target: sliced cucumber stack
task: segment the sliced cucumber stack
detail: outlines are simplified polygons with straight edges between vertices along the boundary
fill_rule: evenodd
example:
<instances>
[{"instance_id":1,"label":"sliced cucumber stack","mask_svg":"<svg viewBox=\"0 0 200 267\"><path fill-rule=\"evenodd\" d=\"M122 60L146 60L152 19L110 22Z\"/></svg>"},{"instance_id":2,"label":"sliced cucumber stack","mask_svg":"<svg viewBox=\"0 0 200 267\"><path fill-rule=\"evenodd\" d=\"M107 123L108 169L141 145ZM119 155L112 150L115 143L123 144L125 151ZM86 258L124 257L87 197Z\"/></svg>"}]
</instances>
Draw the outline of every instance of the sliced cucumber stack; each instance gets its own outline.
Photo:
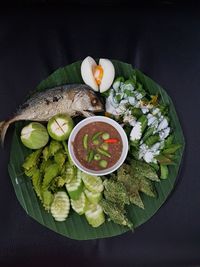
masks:
<instances>
[{"instance_id":1,"label":"sliced cucumber stack","mask_svg":"<svg viewBox=\"0 0 200 267\"><path fill-rule=\"evenodd\" d=\"M96 204L100 201L102 197L102 193L98 192L92 192L85 188L84 191L85 194L90 203Z\"/></svg>"},{"instance_id":2,"label":"sliced cucumber stack","mask_svg":"<svg viewBox=\"0 0 200 267\"><path fill-rule=\"evenodd\" d=\"M90 206L89 204L85 213L85 216L89 224L93 227L98 227L105 222L105 218L104 213L102 207L98 204L90 204Z\"/></svg>"},{"instance_id":3,"label":"sliced cucumber stack","mask_svg":"<svg viewBox=\"0 0 200 267\"><path fill-rule=\"evenodd\" d=\"M62 191L58 191L54 196L54 199L51 205L51 206L50 210L52 215L55 219L55 220L60 222L65 220L68 216L70 208L70 203L69 198L66 192Z\"/></svg>"},{"instance_id":4,"label":"sliced cucumber stack","mask_svg":"<svg viewBox=\"0 0 200 267\"><path fill-rule=\"evenodd\" d=\"M88 174L82 172L81 176L84 184L85 186L89 191L99 193L103 191L103 184L101 178L97 176L88 175Z\"/></svg>"},{"instance_id":5,"label":"sliced cucumber stack","mask_svg":"<svg viewBox=\"0 0 200 267\"><path fill-rule=\"evenodd\" d=\"M85 194L82 192L79 198L80 199L75 200L71 199L71 205L73 210L80 215L84 214L86 209L87 201Z\"/></svg>"},{"instance_id":6,"label":"sliced cucumber stack","mask_svg":"<svg viewBox=\"0 0 200 267\"><path fill-rule=\"evenodd\" d=\"M66 184L66 188L71 198L72 199L76 200L79 199L80 196L83 190L83 185L80 173L80 171L77 171L77 175L70 181L71 182Z\"/></svg>"}]
</instances>

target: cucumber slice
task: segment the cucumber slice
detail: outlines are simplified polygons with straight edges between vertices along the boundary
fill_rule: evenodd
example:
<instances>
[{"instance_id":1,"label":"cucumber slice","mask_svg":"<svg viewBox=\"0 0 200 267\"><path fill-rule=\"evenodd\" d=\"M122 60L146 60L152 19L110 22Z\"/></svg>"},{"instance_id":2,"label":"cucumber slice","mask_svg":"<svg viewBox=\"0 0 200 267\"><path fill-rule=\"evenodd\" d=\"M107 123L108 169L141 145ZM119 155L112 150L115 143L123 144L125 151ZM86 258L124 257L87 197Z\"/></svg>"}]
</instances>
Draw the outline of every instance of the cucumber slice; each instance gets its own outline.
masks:
<instances>
[{"instance_id":1,"label":"cucumber slice","mask_svg":"<svg viewBox=\"0 0 200 267\"><path fill-rule=\"evenodd\" d=\"M84 191L85 194L90 203L96 204L100 201L102 197L102 193L98 192L92 192L85 188Z\"/></svg>"},{"instance_id":2,"label":"cucumber slice","mask_svg":"<svg viewBox=\"0 0 200 267\"><path fill-rule=\"evenodd\" d=\"M87 189L92 192L98 192L96 193L100 192L99 193L103 191L103 184L101 178L97 176L93 176L80 171L81 172L81 176L84 184Z\"/></svg>"},{"instance_id":3,"label":"cucumber slice","mask_svg":"<svg viewBox=\"0 0 200 267\"><path fill-rule=\"evenodd\" d=\"M73 210L80 215L84 214L86 209L87 201L86 197L84 193L85 192L82 192L79 198L76 200L71 199L71 205Z\"/></svg>"},{"instance_id":4,"label":"cucumber slice","mask_svg":"<svg viewBox=\"0 0 200 267\"><path fill-rule=\"evenodd\" d=\"M77 176L73 178L70 182L66 184L66 188L69 194L72 199L77 200L80 196L83 191L83 185L81 177L79 171L77 171Z\"/></svg>"},{"instance_id":5,"label":"cucumber slice","mask_svg":"<svg viewBox=\"0 0 200 267\"><path fill-rule=\"evenodd\" d=\"M50 210L52 215L55 219L56 221L60 221L60 222L65 220L68 216L70 208L70 205L69 198L66 192L62 191L58 191L54 196L54 199L51 205L51 206Z\"/></svg>"},{"instance_id":6,"label":"cucumber slice","mask_svg":"<svg viewBox=\"0 0 200 267\"><path fill-rule=\"evenodd\" d=\"M105 222L105 218L104 213L102 207L98 204L90 204L87 209L85 213L85 216L89 224L93 227L98 227Z\"/></svg>"}]
</instances>

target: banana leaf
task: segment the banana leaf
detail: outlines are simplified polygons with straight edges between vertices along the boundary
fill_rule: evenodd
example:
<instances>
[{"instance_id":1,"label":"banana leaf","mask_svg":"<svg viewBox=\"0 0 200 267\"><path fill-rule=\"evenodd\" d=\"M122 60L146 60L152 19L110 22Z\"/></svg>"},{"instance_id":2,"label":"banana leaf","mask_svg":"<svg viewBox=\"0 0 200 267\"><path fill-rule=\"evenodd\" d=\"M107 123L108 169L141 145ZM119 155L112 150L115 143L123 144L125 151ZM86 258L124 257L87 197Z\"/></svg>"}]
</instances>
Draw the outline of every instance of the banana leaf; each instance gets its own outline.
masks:
<instances>
[{"instance_id":1,"label":"banana leaf","mask_svg":"<svg viewBox=\"0 0 200 267\"><path fill-rule=\"evenodd\" d=\"M51 215L51 214L44 210L32 187L31 180L22 173L22 164L25 158L30 152L22 144L19 137L20 135L20 131L24 124L22 121L15 124L15 130L13 135L12 144L10 155L10 161L8 167L9 172L12 183L18 200L28 215L30 216L41 224L58 233L72 239L80 240L84 240L109 237L121 234L130 230L126 227L120 226L109 221L107 221L101 226L97 228L92 228L87 222L84 215L80 216L71 210L69 216L65 222L56 222ZM162 103L169 106L169 116L171 120L171 124L174 130L175 142L182 145L181 149L177 152L178 156L176 162L178 164L169 166L169 175L168 179L163 180L159 183L155 182L156 190L158 193L158 198L149 198L143 194L142 197L145 209L141 209L133 205L128 206L128 214L130 219L134 222L134 226L137 227L146 222L154 215L167 199L174 187L177 179L185 144L183 134L175 108L170 97L169 97L164 89L140 71L134 68L130 65L119 61L113 60L116 72L116 76L124 76L126 79L135 74L137 79L150 94L160 94ZM80 72L80 67L81 61L79 61L59 69L54 72L37 86L36 91L40 91L60 85L71 83L83 83Z\"/></svg>"}]
</instances>

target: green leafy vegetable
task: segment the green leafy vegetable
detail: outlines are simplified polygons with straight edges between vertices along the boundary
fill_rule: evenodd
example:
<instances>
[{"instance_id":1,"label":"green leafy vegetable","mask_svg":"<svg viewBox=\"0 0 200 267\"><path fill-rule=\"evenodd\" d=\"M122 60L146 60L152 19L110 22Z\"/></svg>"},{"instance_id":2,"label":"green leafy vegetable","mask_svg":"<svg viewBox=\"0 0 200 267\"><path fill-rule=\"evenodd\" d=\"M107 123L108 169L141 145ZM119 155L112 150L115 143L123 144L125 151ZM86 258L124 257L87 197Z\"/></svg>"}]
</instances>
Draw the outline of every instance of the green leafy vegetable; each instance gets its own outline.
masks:
<instances>
[{"instance_id":1,"label":"green leafy vegetable","mask_svg":"<svg viewBox=\"0 0 200 267\"><path fill-rule=\"evenodd\" d=\"M59 167L57 163L53 163L52 165L48 166L45 170L45 172L42 184L42 188L44 191L47 187L48 189L48 187L53 179L54 178L58 175L59 171Z\"/></svg>"},{"instance_id":2,"label":"green leafy vegetable","mask_svg":"<svg viewBox=\"0 0 200 267\"><path fill-rule=\"evenodd\" d=\"M53 163L52 159L49 158L46 162L43 158L42 160L39 168L41 173L44 174L45 170L46 172L46 167L47 169L50 165L54 164Z\"/></svg>"},{"instance_id":3,"label":"green leafy vegetable","mask_svg":"<svg viewBox=\"0 0 200 267\"><path fill-rule=\"evenodd\" d=\"M48 160L50 155L49 150L49 146L46 146L42 151L43 158L46 162Z\"/></svg>"},{"instance_id":4,"label":"green leafy vegetable","mask_svg":"<svg viewBox=\"0 0 200 267\"><path fill-rule=\"evenodd\" d=\"M55 163L57 163L60 169L62 168L63 164L64 164L66 159L66 155L63 149L60 150L54 154L54 159Z\"/></svg>"},{"instance_id":5,"label":"green leafy vegetable","mask_svg":"<svg viewBox=\"0 0 200 267\"><path fill-rule=\"evenodd\" d=\"M61 148L62 150L62 144L60 142L53 140L51 140L49 147L49 156L54 156L56 152L58 152Z\"/></svg>"},{"instance_id":6,"label":"green leafy vegetable","mask_svg":"<svg viewBox=\"0 0 200 267\"><path fill-rule=\"evenodd\" d=\"M41 200L42 198L41 183L41 174L39 170L40 169L35 169L35 170L32 176L32 181L33 187L37 195Z\"/></svg>"},{"instance_id":7,"label":"green leafy vegetable","mask_svg":"<svg viewBox=\"0 0 200 267\"><path fill-rule=\"evenodd\" d=\"M25 168L24 172L27 177L32 177L34 173L37 169L37 166L35 166L27 170Z\"/></svg>"},{"instance_id":8,"label":"green leafy vegetable","mask_svg":"<svg viewBox=\"0 0 200 267\"><path fill-rule=\"evenodd\" d=\"M42 149L38 149L40 150L37 150L33 152L29 155L26 158L23 164L22 163L22 167L26 170L28 170L35 166L37 166L39 160L40 154L41 156Z\"/></svg>"},{"instance_id":9,"label":"green leafy vegetable","mask_svg":"<svg viewBox=\"0 0 200 267\"><path fill-rule=\"evenodd\" d=\"M42 200L44 208L48 211L49 211L54 197L52 193L47 189L43 190L42 191Z\"/></svg>"}]
</instances>

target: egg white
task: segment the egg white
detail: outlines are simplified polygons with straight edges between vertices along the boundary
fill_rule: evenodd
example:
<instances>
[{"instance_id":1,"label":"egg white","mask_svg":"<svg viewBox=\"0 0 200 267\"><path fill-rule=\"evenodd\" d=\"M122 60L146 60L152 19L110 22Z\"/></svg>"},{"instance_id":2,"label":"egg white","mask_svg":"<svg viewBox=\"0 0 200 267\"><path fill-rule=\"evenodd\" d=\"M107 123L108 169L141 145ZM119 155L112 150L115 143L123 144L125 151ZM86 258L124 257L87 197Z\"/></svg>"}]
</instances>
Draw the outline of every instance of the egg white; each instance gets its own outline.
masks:
<instances>
[{"instance_id":1,"label":"egg white","mask_svg":"<svg viewBox=\"0 0 200 267\"><path fill-rule=\"evenodd\" d=\"M94 77L93 71L94 69L97 65L95 61L92 57L88 56L83 61L81 65L81 74L83 79L85 83L86 84L90 86L94 91L99 91L99 88L97 83Z\"/></svg>"},{"instance_id":2,"label":"egg white","mask_svg":"<svg viewBox=\"0 0 200 267\"><path fill-rule=\"evenodd\" d=\"M107 59L103 59L103 58L99 60L99 64L103 69L103 77L101 83L99 87L101 93L102 93L109 89L111 86L113 82L115 75L115 70L113 65L111 61Z\"/></svg>"}]
</instances>

